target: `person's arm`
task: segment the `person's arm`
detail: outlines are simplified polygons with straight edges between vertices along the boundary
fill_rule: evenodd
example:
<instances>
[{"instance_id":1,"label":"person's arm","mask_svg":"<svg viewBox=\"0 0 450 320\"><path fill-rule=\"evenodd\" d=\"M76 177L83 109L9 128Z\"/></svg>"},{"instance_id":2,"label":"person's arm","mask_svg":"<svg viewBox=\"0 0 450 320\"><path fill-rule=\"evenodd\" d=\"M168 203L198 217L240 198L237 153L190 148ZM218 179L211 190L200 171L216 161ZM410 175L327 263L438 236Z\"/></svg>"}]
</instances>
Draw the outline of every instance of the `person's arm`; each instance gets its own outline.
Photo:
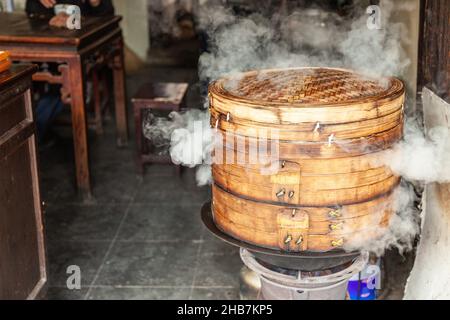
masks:
<instances>
[{"instance_id":1,"label":"person's arm","mask_svg":"<svg viewBox=\"0 0 450 320\"><path fill-rule=\"evenodd\" d=\"M114 15L114 8L111 0L87 0L89 8L89 12L88 14L93 16L97 16Z\"/></svg>"},{"instance_id":2,"label":"person's arm","mask_svg":"<svg viewBox=\"0 0 450 320\"><path fill-rule=\"evenodd\" d=\"M25 10L28 15L52 15L53 13L53 7L56 3L56 0L27 0Z\"/></svg>"}]
</instances>

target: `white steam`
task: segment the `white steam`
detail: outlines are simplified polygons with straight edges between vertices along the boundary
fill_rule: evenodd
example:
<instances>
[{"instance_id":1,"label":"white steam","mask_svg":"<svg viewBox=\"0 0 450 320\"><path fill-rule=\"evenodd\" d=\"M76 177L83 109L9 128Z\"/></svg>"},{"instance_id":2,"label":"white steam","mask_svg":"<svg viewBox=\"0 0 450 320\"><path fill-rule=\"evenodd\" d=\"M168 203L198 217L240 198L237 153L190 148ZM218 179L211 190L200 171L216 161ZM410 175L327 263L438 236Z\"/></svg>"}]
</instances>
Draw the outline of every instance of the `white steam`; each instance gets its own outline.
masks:
<instances>
[{"instance_id":1,"label":"white steam","mask_svg":"<svg viewBox=\"0 0 450 320\"><path fill-rule=\"evenodd\" d=\"M173 113L176 115L179 126L173 130L171 134L171 142L170 153L172 160L175 164L179 164L193 168L211 158L212 145L210 124L209 123L209 114L203 111L193 109L181 114ZM209 179L202 179L203 182L207 182Z\"/></svg>"},{"instance_id":2,"label":"white steam","mask_svg":"<svg viewBox=\"0 0 450 320\"><path fill-rule=\"evenodd\" d=\"M275 12L270 19L256 13L246 17L236 16L230 9L215 5L203 5L198 17L200 28L208 35L209 52L202 54L199 60L199 76L202 81L217 79L226 75L231 76L250 70L283 67L320 66L346 68L380 78L393 75L401 75L405 68L409 63L400 44L401 40L408 37L401 24L394 24L389 21L393 11L393 1L381 1L380 29L368 29L367 24L369 16L366 12L366 6L362 4L359 11L352 14L357 19L346 19L333 12L329 12L313 7L294 11L288 15ZM208 163L210 147L201 152L192 145L211 146L208 135L198 136L193 135L192 124L186 120L187 127L174 132L171 141L171 154L175 163L193 167L202 155L204 163ZM212 180L199 173L199 185ZM201 169L206 175L210 170ZM207 116L205 110L205 131Z\"/></svg>"},{"instance_id":3,"label":"white steam","mask_svg":"<svg viewBox=\"0 0 450 320\"><path fill-rule=\"evenodd\" d=\"M382 1L380 13L381 14L380 29L372 30L367 27L367 16L361 18L352 23L351 29L347 34L346 38L339 46L339 51L342 55L343 66L348 67L363 74L380 78L388 76L401 76L403 72L410 62L406 57L400 43L405 41L408 37L407 30L403 24L389 22L394 8L394 1ZM414 8L405 6L404 10L411 10Z\"/></svg>"},{"instance_id":4,"label":"white steam","mask_svg":"<svg viewBox=\"0 0 450 320\"><path fill-rule=\"evenodd\" d=\"M163 117L155 117L152 113L148 113L143 123L143 132L144 136L151 140L153 146L162 152L166 152L170 146L171 140L171 136L175 129L179 128L184 127L186 122L181 114L175 112L171 112L167 118Z\"/></svg>"},{"instance_id":5,"label":"white steam","mask_svg":"<svg viewBox=\"0 0 450 320\"><path fill-rule=\"evenodd\" d=\"M212 183L212 179L211 166L206 164L205 164L198 166L196 173L196 179L199 186L208 185Z\"/></svg>"},{"instance_id":6,"label":"white steam","mask_svg":"<svg viewBox=\"0 0 450 320\"><path fill-rule=\"evenodd\" d=\"M334 13L312 8L295 11L287 16L273 15L270 20L256 13L246 18L236 16L223 7L211 6L205 7L199 18L201 26L208 33L211 51L200 56L199 72L201 78L216 79L225 75L256 69L311 66L340 67L351 69L370 76L378 77L400 75L409 63L400 44L408 36L403 24L389 22L394 6L392 1L382 1L380 13L380 29L369 29L367 25L369 17L364 6L354 13L356 19L345 19ZM405 7L401 9L413 9Z\"/></svg>"},{"instance_id":7,"label":"white steam","mask_svg":"<svg viewBox=\"0 0 450 320\"><path fill-rule=\"evenodd\" d=\"M397 248L401 253L412 249L415 238L419 231L419 211L414 204L419 200L414 191L413 186L405 181L403 181L394 191L392 197L392 202L385 202L378 210L379 214L375 214L371 215L371 220L367 229L362 233L355 235L349 235L348 242L344 245L344 249L348 251L360 250L363 249L374 253L381 256L385 250L391 248ZM383 225L386 210L392 211L393 215L384 227ZM353 232L350 227L347 231L344 226L344 232ZM368 241L368 234L375 237Z\"/></svg>"},{"instance_id":8,"label":"white steam","mask_svg":"<svg viewBox=\"0 0 450 320\"><path fill-rule=\"evenodd\" d=\"M410 181L419 181L424 183L439 182L441 183L450 182L450 168L448 162L450 158L450 133L448 127L435 127L428 130L427 135L422 131L416 120L408 119L405 124L404 135L404 139L391 149L386 151L381 158L382 163L390 167L392 171Z\"/></svg>"}]
</instances>

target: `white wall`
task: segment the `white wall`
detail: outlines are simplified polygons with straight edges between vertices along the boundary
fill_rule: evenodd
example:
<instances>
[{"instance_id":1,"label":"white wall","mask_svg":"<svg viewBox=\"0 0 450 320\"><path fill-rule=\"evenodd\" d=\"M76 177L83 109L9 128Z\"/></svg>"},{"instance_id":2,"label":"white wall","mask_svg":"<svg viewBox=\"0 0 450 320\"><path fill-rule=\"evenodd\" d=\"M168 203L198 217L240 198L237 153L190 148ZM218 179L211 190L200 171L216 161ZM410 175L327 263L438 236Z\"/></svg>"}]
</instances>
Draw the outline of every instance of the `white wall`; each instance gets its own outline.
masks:
<instances>
[{"instance_id":1,"label":"white wall","mask_svg":"<svg viewBox=\"0 0 450 320\"><path fill-rule=\"evenodd\" d=\"M407 93L407 102L409 109L407 114L413 114L416 109L417 77L419 32L420 16L420 0L405 0L401 1L393 1L394 5L394 12L391 17L392 22L405 24L404 25L407 32L407 37L402 38L402 42L401 44L405 51L406 58L410 60L410 63L405 71L402 79L406 85Z\"/></svg>"},{"instance_id":2,"label":"white wall","mask_svg":"<svg viewBox=\"0 0 450 320\"><path fill-rule=\"evenodd\" d=\"M123 16L122 27L126 44L137 56L143 60L147 60L147 53L150 45L150 41L148 19L148 0L113 0L114 5L116 10L116 14Z\"/></svg>"},{"instance_id":3,"label":"white wall","mask_svg":"<svg viewBox=\"0 0 450 320\"><path fill-rule=\"evenodd\" d=\"M26 0L14 0L14 3L16 10L23 10L25 8L25 4ZM6 8L6 2L8 1L4 0L0 0L1 4L2 2L3 8Z\"/></svg>"}]
</instances>

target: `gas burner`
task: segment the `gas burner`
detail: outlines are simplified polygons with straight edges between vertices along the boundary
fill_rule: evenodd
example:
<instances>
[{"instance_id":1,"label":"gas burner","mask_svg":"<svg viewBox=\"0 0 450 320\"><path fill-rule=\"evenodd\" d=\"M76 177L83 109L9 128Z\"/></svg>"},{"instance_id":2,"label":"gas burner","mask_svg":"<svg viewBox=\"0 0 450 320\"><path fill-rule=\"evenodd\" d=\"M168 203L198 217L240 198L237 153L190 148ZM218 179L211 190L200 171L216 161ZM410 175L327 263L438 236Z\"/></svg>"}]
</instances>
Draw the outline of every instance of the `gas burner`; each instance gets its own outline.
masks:
<instances>
[{"instance_id":1,"label":"gas burner","mask_svg":"<svg viewBox=\"0 0 450 320\"><path fill-rule=\"evenodd\" d=\"M253 245L234 238L219 229L214 222L211 206L211 202L208 202L203 205L201 212L202 221L209 230L213 234L220 239L232 245L245 249L251 253L257 260L266 264L289 270L301 270L306 272L327 270L351 263L360 256L360 252L346 252L342 250L335 250L324 253L306 252L302 253L296 252L286 252L279 250L265 248Z\"/></svg>"},{"instance_id":2,"label":"gas burner","mask_svg":"<svg viewBox=\"0 0 450 320\"><path fill-rule=\"evenodd\" d=\"M287 274L286 269L282 269L278 267L269 267L258 260L247 250L241 248L240 254L242 260L247 267L258 275L261 282L261 287L259 297L264 300L341 300L345 299L349 279L359 272L366 266L369 256L367 252L362 252L354 261L335 268L324 271L308 272L290 270Z\"/></svg>"}]
</instances>

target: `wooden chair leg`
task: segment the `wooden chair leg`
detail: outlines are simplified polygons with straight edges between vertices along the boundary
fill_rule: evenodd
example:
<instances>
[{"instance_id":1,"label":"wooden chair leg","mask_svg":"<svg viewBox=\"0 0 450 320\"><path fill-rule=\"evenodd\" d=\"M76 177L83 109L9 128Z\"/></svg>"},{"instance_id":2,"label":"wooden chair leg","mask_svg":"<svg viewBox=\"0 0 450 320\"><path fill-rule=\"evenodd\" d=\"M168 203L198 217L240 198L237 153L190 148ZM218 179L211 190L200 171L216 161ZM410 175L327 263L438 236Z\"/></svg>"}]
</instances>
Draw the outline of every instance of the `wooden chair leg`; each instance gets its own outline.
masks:
<instances>
[{"instance_id":1,"label":"wooden chair leg","mask_svg":"<svg viewBox=\"0 0 450 320\"><path fill-rule=\"evenodd\" d=\"M114 65L113 72L114 84L115 106L116 121L117 139L117 144L119 147L126 146L128 142L128 134L127 115L126 102L125 79L124 59L123 46L123 38L118 43L118 49L117 54L114 58Z\"/></svg>"},{"instance_id":2,"label":"wooden chair leg","mask_svg":"<svg viewBox=\"0 0 450 320\"><path fill-rule=\"evenodd\" d=\"M144 173L144 164L142 159L142 155L144 150L143 145L142 121L142 111L140 107L135 105L134 106L134 116L135 124L136 146L136 162L138 174L143 175Z\"/></svg>"},{"instance_id":3,"label":"wooden chair leg","mask_svg":"<svg viewBox=\"0 0 450 320\"><path fill-rule=\"evenodd\" d=\"M104 120L113 118L111 116L111 109L112 101L110 93L110 86L108 74L109 70L107 70L103 69L100 75L100 81L102 88L101 93L102 91L102 116Z\"/></svg>"},{"instance_id":4,"label":"wooden chair leg","mask_svg":"<svg viewBox=\"0 0 450 320\"><path fill-rule=\"evenodd\" d=\"M103 134L103 121L102 112L101 97L99 87L99 81L98 70L94 69L92 72L93 94L94 101L95 123L96 132L100 135Z\"/></svg>"}]
</instances>

